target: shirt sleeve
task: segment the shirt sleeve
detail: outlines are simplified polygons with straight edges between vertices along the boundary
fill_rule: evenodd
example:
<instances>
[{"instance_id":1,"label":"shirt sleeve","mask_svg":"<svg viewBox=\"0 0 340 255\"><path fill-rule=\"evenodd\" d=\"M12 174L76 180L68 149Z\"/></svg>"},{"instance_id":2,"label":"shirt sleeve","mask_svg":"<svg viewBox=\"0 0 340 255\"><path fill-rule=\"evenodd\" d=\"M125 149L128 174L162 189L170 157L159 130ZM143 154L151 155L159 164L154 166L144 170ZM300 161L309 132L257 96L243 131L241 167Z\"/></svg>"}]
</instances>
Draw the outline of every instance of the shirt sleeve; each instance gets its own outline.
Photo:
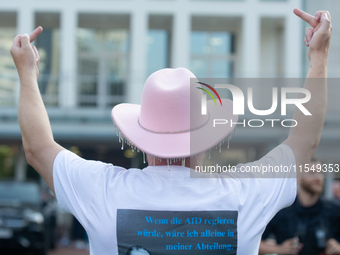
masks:
<instances>
[{"instance_id":1,"label":"shirt sleeve","mask_svg":"<svg viewBox=\"0 0 340 255\"><path fill-rule=\"evenodd\" d=\"M86 227L88 220L88 212L91 208L91 204L93 189L97 186L101 179L105 179L105 173L119 170L119 167L115 168L110 164L106 164L99 161L86 160L67 150L62 150L56 157L53 167L53 179L55 192L58 203L61 208L73 214L84 227Z\"/></svg>"},{"instance_id":2,"label":"shirt sleeve","mask_svg":"<svg viewBox=\"0 0 340 255\"><path fill-rule=\"evenodd\" d=\"M260 194L260 200L262 201L263 209L263 218L266 224L272 219L277 212L293 203L295 199L297 187L296 180L295 156L289 145L281 144L275 148L257 162L257 164L261 164L262 166L266 166L269 173L265 174L264 178L258 178Z\"/></svg>"}]
</instances>

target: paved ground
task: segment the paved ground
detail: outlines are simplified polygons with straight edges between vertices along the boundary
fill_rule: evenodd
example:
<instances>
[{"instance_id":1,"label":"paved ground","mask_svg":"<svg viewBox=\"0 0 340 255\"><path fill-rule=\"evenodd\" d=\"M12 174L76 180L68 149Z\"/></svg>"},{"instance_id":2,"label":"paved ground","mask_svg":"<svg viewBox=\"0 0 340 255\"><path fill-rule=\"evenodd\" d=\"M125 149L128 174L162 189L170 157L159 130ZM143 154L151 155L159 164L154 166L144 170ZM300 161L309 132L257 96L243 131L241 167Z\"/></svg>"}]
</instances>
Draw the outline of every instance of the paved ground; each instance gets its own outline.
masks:
<instances>
[{"instance_id":1,"label":"paved ground","mask_svg":"<svg viewBox=\"0 0 340 255\"><path fill-rule=\"evenodd\" d=\"M60 247L54 250L49 252L48 255L89 255L89 251L85 250L80 250L73 248Z\"/></svg>"}]
</instances>

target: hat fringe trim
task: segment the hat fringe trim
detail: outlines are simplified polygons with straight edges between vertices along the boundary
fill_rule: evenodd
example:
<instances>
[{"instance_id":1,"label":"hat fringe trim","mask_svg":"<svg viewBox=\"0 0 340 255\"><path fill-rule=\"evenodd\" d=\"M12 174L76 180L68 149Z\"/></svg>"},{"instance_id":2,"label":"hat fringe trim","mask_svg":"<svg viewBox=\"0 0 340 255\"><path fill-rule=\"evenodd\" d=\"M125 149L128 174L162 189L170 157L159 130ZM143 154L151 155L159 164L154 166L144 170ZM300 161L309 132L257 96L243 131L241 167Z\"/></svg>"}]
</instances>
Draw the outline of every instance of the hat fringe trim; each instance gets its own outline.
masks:
<instances>
[{"instance_id":1,"label":"hat fringe trim","mask_svg":"<svg viewBox=\"0 0 340 255\"><path fill-rule=\"evenodd\" d=\"M120 130L114 121L113 120L114 129L117 135L122 146L121 145L121 150L124 150L124 144L128 145L131 148L132 152L137 151L138 153L142 152L143 154L143 162L145 165L148 161L146 156L145 158L145 152L141 150L128 139L126 137ZM147 153L148 155L153 156L153 164L155 167L155 159L159 160L161 162L162 160L166 160L169 168L169 164L172 164L172 162L182 162L182 166L185 166L185 161L186 157L176 158L161 158L156 156L149 153ZM223 143L227 141L227 149L229 149L229 143L232 137L231 133L230 133L220 142L213 146L209 149L207 150L209 154L208 159L211 159L211 150L214 149L219 149L219 153L221 153L221 148ZM189 157L191 158L191 159L201 154L201 153L193 155ZM235 137L236 133L236 127L235 125L233 134Z\"/></svg>"}]
</instances>

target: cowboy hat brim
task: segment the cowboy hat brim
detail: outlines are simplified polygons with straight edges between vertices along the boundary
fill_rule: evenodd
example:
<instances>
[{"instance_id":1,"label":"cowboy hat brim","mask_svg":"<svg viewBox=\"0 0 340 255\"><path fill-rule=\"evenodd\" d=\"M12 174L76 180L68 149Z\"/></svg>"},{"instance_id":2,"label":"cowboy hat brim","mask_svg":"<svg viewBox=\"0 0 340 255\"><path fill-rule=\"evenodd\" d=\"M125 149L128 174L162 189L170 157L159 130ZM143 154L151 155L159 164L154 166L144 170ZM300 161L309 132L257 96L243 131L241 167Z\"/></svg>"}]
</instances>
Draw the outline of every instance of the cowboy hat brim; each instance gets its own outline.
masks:
<instances>
[{"instance_id":1,"label":"cowboy hat brim","mask_svg":"<svg viewBox=\"0 0 340 255\"><path fill-rule=\"evenodd\" d=\"M112 109L111 116L113 121L119 132L134 146L145 153L160 158L183 158L197 155L208 150L217 145L221 142L231 133L235 126L230 123L236 123L238 119L238 115L233 115L233 104L231 100L226 99L222 99L222 105L216 106L212 100L207 101L207 109L209 114L209 118L206 123L199 128L188 132L164 133L158 133L147 130L140 125L139 120L141 106L136 104L129 104L125 103L117 105ZM220 124L214 126L214 120L218 119Z\"/></svg>"}]
</instances>

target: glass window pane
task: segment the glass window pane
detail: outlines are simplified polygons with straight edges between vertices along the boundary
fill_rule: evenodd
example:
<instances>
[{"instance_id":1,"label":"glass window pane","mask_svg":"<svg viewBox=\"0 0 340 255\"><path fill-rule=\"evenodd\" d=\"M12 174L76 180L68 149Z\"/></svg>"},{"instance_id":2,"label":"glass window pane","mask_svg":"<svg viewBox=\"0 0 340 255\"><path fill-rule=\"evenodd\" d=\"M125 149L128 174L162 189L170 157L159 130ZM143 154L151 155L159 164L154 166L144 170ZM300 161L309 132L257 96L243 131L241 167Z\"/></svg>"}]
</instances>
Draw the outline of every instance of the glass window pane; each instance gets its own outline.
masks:
<instances>
[{"instance_id":1,"label":"glass window pane","mask_svg":"<svg viewBox=\"0 0 340 255\"><path fill-rule=\"evenodd\" d=\"M232 57L233 53L234 36L230 33L226 31L192 31L191 38L191 68L196 75L201 78L205 77L216 78L225 78L232 77L233 71L233 63L234 61Z\"/></svg>"},{"instance_id":2,"label":"glass window pane","mask_svg":"<svg viewBox=\"0 0 340 255\"><path fill-rule=\"evenodd\" d=\"M232 75L232 64L230 61L222 60L214 60L212 63L212 74L214 78L230 78Z\"/></svg>"},{"instance_id":3,"label":"glass window pane","mask_svg":"<svg viewBox=\"0 0 340 255\"><path fill-rule=\"evenodd\" d=\"M191 34L191 53L194 54L209 54L210 52L209 40L209 36L208 32L204 31L192 31Z\"/></svg>"},{"instance_id":4,"label":"glass window pane","mask_svg":"<svg viewBox=\"0 0 340 255\"><path fill-rule=\"evenodd\" d=\"M211 36L209 39L210 46L212 47L212 53L217 54L228 54L232 52L232 36L230 33L224 32L213 32L212 34L211 32Z\"/></svg>"},{"instance_id":5,"label":"glass window pane","mask_svg":"<svg viewBox=\"0 0 340 255\"><path fill-rule=\"evenodd\" d=\"M82 75L95 76L98 74L98 61L97 59L87 58L82 57L79 62L78 65L78 73Z\"/></svg>"},{"instance_id":6,"label":"glass window pane","mask_svg":"<svg viewBox=\"0 0 340 255\"><path fill-rule=\"evenodd\" d=\"M40 60L39 65L39 73L38 82L41 93L43 98L46 105L51 106L58 106L58 98L59 76L59 50L60 32L59 28L45 28L43 33L37 38L36 43L37 50L39 51Z\"/></svg>"},{"instance_id":7,"label":"glass window pane","mask_svg":"<svg viewBox=\"0 0 340 255\"><path fill-rule=\"evenodd\" d=\"M126 77L127 67L127 63L126 59L122 58L117 58L117 57L115 58L110 58L106 60L106 64L108 73L107 74L111 76L115 76L117 80L118 79L125 79Z\"/></svg>"},{"instance_id":8,"label":"glass window pane","mask_svg":"<svg viewBox=\"0 0 340 255\"><path fill-rule=\"evenodd\" d=\"M147 63L147 76L148 76L152 73L160 69L166 68L168 65L168 42L169 38L168 33L166 30L154 29L153 30L149 30L148 34Z\"/></svg>"},{"instance_id":9,"label":"glass window pane","mask_svg":"<svg viewBox=\"0 0 340 255\"><path fill-rule=\"evenodd\" d=\"M190 69L197 77L202 78L208 77L208 74L207 61L206 61L202 59L193 59L191 60Z\"/></svg>"},{"instance_id":10,"label":"glass window pane","mask_svg":"<svg viewBox=\"0 0 340 255\"><path fill-rule=\"evenodd\" d=\"M38 82L40 91L42 95L45 105L50 106L58 106L59 75L60 57L60 13L47 13L39 12L35 14L35 26L42 26L44 29L43 33L36 39L35 44L40 55L39 72Z\"/></svg>"},{"instance_id":11,"label":"glass window pane","mask_svg":"<svg viewBox=\"0 0 340 255\"><path fill-rule=\"evenodd\" d=\"M78 28L78 32L77 36L78 36L77 40L78 44L78 52L98 52L100 47L100 40L98 40L98 37L100 37L96 31L95 29L83 28Z\"/></svg>"},{"instance_id":12,"label":"glass window pane","mask_svg":"<svg viewBox=\"0 0 340 255\"><path fill-rule=\"evenodd\" d=\"M123 101L124 97L127 77L127 68L129 45L129 39L128 30L120 29L104 29L80 28L78 32L78 74L79 90L78 103L82 106L110 107ZM87 40L93 43L82 42Z\"/></svg>"},{"instance_id":13,"label":"glass window pane","mask_svg":"<svg viewBox=\"0 0 340 255\"><path fill-rule=\"evenodd\" d=\"M0 59L1 57L0 66L0 106L15 106L15 92L17 77L17 72L13 61L10 53L10 49L12 45L13 39L16 35L16 27L1 27L0 30L1 37L0 38Z\"/></svg>"},{"instance_id":14,"label":"glass window pane","mask_svg":"<svg viewBox=\"0 0 340 255\"><path fill-rule=\"evenodd\" d=\"M127 53L129 48L128 42L129 42L128 38L128 34L126 30L116 30L112 31L107 31L104 35L105 50L110 51L114 51L122 53Z\"/></svg>"},{"instance_id":15,"label":"glass window pane","mask_svg":"<svg viewBox=\"0 0 340 255\"><path fill-rule=\"evenodd\" d=\"M94 59L87 58L83 58L79 60L78 65L78 72L80 75L78 76L79 92L79 96L78 100L80 105L83 106L96 106L97 102L97 82L98 64L98 60Z\"/></svg>"},{"instance_id":16,"label":"glass window pane","mask_svg":"<svg viewBox=\"0 0 340 255\"><path fill-rule=\"evenodd\" d=\"M124 92L126 72L127 66L126 68L126 63L125 59L121 59L117 58L115 59L111 59L107 61L108 71L107 79L108 87L108 95L113 95L111 96L118 95L124 95Z\"/></svg>"}]
</instances>

